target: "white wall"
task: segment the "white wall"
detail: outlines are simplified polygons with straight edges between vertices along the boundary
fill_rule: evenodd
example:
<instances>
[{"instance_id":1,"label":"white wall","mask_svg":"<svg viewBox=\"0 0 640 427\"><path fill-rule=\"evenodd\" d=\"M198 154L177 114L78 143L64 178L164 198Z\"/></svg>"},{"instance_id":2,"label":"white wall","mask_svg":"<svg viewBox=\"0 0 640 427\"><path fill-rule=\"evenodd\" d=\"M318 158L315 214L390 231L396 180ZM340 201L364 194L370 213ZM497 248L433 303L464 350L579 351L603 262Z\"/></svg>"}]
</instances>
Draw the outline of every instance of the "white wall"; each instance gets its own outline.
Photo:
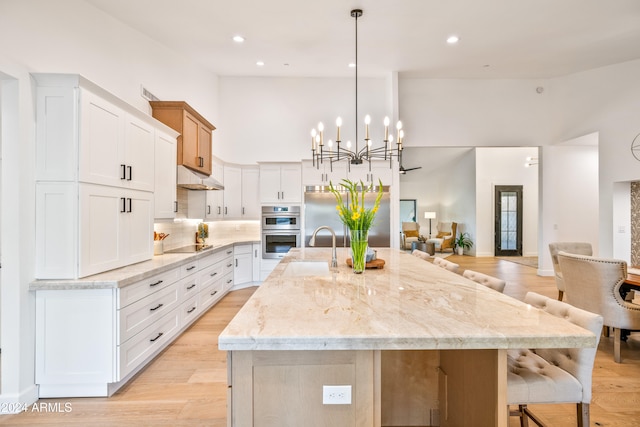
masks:
<instances>
[{"instance_id":1,"label":"white wall","mask_svg":"<svg viewBox=\"0 0 640 427\"><path fill-rule=\"evenodd\" d=\"M342 148L349 139L355 145L355 83L353 77L349 79L228 77L220 77L220 105L224 106L220 112L220 126L214 139L214 151L226 161L246 164L261 161L298 161L311 158L311 139L310 132L320 121L325 125L324 140L337 140L335 121L339 115L344 122L341 130ZM382 145L384 115L391 115L392 107L387 96L387 79L359 78L358 136L361 148L364 137L364 116L368 113L371 117L370 134L375 146Z\"/></svg>"},{"instance_id":2,"label":"white wall","mask_svg":"<svg viewBox=\"0 0 640 427\"><path fill-rule=\"evenodd\" d=\"M640 131L638 116L640 109L640 60L628 62L575 74L553 81L554 91L557 95L557 117L553 137L554 141L563 141L595 132L599 134L598 166L599 174L599 256L627 259L628 249L614 249L614 234L618 240L618 224L614 224L614 183L640 180L640 163L631 154L630 147L633 140ZM630 227L626 227L626 233L630 233Z\"/></svg>"},{"instance_id":3,"label":"white wall","mask_svg":"<svg viewBox=\"0 0 640 427\"><path fill-rule=\"evenodd\" d=\"M476 148L477 171L476 180L477 206L476 210L477 242L476 256L494 256L495 216L495 185L523 185L523 227L522 244L523 256L538 256L538 166L525 168L524 164L527 157L538 158L538 147L495 147L493 148Z\"/></svg>"},{"instance_id":4,"label":"white wall","mask_svg":"<svg viewBox=\"0 0 640 427\"><path fill-rule=\"evenodd\" d=\"M540 231L541 241L539 247L540 254L538 270L539 275L553 275L553 268L548 247L548 243L562 241L578 241L591 243L595 255L600 255L598 230L599 216L598 149L597 145L571 145L580 142L579 140L564 141L561 145L542 147L540 168L542 176L541 214Z\"/></svg>"},{"instance_id":5,"label":"white wall","mask_svg":"<svg viewBox=\"0 0 640 427\"><path fill-rule=\"evenodd\" d=\"M190 60L116 20L82 0L28 0L4 0L0 4L0 55L24 66L29 72L80 74L141 110L150 111L148 102L140 96L140 84L144 86L162 100L184 100L197 110L214 125L218 124L217 76Z\"/></svg>"},{"instance_id":6,"label":"white wall","mask_svg":"<svg viewBox=\"0 0 640 427\"><path fill-rule=\"evenodd\" d=\"M403 118L407 133L412 138L407 138L406 146L537 146L549 143L553 100L551 91L546 88L549 82L542 80L492 80L474 79L470 80L432 79L403 79L399 81L400 114ZM546 87L542 94L536 92L536 87Z\"/></svg>"}]
</instances>

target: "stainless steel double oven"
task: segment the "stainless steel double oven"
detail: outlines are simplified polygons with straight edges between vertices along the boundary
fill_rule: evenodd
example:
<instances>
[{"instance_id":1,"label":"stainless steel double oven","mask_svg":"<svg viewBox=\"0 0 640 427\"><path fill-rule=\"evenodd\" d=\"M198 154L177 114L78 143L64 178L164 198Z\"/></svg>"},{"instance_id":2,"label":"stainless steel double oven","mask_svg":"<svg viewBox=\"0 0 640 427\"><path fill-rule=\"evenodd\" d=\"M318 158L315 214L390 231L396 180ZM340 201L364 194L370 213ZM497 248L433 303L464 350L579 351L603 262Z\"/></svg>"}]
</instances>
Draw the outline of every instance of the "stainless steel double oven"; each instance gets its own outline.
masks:
<instances>
[{"instance_id":1,"label":"stainless steel double oven","mask_svg":"<svg viewBox=\"0 0 640 427\"><path fill-rule=\"evenodd\" d=\"M300 206L262 206L261 230L262 234L262 257L268 259L275 259L282 258L291 248L300 247L301 243Z\"/></svg>"}]
</instances>

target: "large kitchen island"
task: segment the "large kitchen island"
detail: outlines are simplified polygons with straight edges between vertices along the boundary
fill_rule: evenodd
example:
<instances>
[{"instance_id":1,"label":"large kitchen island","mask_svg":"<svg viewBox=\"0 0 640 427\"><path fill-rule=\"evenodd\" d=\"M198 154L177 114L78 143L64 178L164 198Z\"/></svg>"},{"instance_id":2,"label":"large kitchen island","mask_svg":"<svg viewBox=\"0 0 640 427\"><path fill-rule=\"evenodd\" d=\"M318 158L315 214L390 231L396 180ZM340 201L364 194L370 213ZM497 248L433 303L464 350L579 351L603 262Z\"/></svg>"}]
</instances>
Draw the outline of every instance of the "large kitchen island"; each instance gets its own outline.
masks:
<instances>
[{"instance_id":1,"label":"large kitchen island","mask_svg":"<svg viewBox=\"0 0 640 427\"><path fill-rule=\"evenodd\" d=\"M506 350L513 348L558 348L595 346L596 337L587 331L406 253L392 249L378 249L377 256L385 261L384 268L357 275L345 264L349 249L338 249L338 268L328 269L332 250L321 248L292 249L219 336L219 349L228 351L229 371L229 419L232 426L373 426L389 425L507 426L506 386L507 382ZM346 386L334 389L324 386Z\"/></svg>"}]
</instances>

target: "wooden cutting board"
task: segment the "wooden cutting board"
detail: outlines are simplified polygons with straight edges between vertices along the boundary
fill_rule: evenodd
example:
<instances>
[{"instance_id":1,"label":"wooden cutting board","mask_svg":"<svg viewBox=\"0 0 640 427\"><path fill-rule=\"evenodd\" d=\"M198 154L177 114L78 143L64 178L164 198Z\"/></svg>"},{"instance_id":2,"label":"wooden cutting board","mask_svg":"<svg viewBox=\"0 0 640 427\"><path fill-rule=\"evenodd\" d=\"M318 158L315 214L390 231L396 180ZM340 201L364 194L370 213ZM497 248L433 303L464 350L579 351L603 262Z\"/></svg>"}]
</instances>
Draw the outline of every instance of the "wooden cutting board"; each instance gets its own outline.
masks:
<instances>
[{"instance_id":1,"label":"wooden cutting board","mask_svg":"<svg viewBox=\"0 0 640 427\"><path fill-rule=\"evenodd\" d=\"M381 269L384 267L385 261L381 259L375 259L365 264L365 268L370 269ZM349 267L352 267L352 259L347 257L346 262Z\"/></svg>"}]
</instances>

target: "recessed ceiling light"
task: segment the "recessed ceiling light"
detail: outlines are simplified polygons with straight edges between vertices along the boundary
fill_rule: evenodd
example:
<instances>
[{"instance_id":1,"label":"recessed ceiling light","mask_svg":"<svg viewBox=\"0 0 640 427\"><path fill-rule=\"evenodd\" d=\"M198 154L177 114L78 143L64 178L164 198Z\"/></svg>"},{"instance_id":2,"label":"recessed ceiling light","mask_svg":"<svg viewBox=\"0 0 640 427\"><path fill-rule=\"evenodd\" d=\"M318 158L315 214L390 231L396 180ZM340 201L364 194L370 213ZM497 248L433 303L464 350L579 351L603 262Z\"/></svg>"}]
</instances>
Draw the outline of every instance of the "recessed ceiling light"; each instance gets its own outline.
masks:
<instances>
[{"instance_id":1,"label":"recessed ceiling light","mask_svg":"<svg viewBox=\"0 0 640 427\"><path fill-rule=\"evenodd\" d=\"M447 43L450 44L455 44L459 42L460 38L456 35L452 35L447 38Z\"/></svg>"},{"instance_id":2,"label":"recessed ceiling light","mask_svg":"<svg viewBox=\"0 0 640 427\"><path fill-rule=\"evenodd\" d=\"M262 61L257 61L256 64L257 66L261 66L260 67L265 65L266 64Z\"/></svg>"},{"instance_id":3,"label":"recessed ceiling light","mask_svg":"<svg viewBox=\"0 0 640 427\"><path fill-rule=\"evenodd\" d=\"M347 65L351 68L355 68L356 64L354 63L350 63Z\"/></svg>"},{"instance_id":4,"label":"recessed ceiling light","mask_svg":"<svg viewBox=\"0 0 640 427\"><path fill-rule=\"evenodd\" d=\"M233 41L239 43L241 43L245 41L245 38L243 36L237 35L233 37Z\"/></svg>"}]
</instances>

